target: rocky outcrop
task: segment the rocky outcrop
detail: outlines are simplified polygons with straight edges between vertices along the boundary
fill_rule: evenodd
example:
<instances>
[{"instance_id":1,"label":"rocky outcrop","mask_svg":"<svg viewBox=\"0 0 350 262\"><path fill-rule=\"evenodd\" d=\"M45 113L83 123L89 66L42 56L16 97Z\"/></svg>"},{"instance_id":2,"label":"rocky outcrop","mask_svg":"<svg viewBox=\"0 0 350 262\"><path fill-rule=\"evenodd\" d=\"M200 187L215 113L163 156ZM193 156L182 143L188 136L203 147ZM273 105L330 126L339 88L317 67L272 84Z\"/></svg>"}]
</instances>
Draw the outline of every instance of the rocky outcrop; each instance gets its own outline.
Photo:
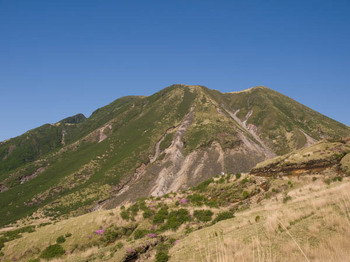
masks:
<instances>
[{"instance_id":1,"label":"rocky outcrop","mask_svg":"<svg viewBox=\"0 0 350 262\"><path fill-rule=\"evenodd\" d=\"M331 167L335 167L346 166L348 153L350 150L350 143L345 141L339 142L334 142L322 141L311 146L300 150L297 150L289 154L265 161L259 164L251 170L251 174L263 176L276 175L274 174L287 175L295 173L299 174L299 171L307 172L318 171Z\"/></svg>"}]
</instances>

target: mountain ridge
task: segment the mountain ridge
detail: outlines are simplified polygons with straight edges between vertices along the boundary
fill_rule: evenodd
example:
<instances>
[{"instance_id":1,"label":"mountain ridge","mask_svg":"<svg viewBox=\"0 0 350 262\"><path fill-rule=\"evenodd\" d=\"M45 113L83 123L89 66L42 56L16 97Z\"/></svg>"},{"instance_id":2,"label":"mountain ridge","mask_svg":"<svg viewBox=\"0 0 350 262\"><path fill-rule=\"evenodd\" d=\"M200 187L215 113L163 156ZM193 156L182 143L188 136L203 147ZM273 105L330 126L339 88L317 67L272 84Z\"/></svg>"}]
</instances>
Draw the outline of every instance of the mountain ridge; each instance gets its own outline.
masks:
<instances>
[{"instance_id":1,"label":"mountain ridge","mask_svg":"<svg viewBox=\"0 0 350 262\"><path fill-rule=\"evenodd\" d=\"M224 93L201 86L172 85L150 96L131 96L120 98L105 106L96 110L86 120L81 116L71 124L63 122L58 125L46 125L0 145L0 195L4 201L0 212L3 217L1 224L41 211L50 217L81 214L97 207L113 207L123 202L151 195L157 196L193 186L215 174L223 172L247 172L259 162L276 155L286 153L327 137L348 136L350 131L345 125L324 116L277 92L265 87L250 88L248 92Z\"/></svg>"}]
</instances>

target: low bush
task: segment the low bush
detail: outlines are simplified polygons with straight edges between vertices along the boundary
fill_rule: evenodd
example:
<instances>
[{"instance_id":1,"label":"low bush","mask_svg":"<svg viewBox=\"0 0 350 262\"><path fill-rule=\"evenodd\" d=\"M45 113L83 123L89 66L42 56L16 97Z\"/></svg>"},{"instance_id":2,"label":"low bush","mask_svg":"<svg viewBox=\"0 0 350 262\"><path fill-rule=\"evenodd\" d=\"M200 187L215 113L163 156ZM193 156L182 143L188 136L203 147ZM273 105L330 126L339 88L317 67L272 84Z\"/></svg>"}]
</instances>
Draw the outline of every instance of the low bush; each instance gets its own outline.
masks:
<instances>
[{"instance_id":1,"label":"low bush","mask_svg":"<svg viewBox=\"0 0 350 262\"><path fill-rule=\"evenodd\" d=\"M210 184L214 181L212 177L211 179L205 181L201 183L195 187L194 186L194 190L198 190L200 192L204 192Z\"/></svg>"},{"instance_id":2,"label":"low bush","mask_svg":"<svg viewBox=\"0 0 350 262\"><path fill-rule=\"evenodd\" d=\"M216 223L223 220L229 219L234 217L234 213L231 211L225 211L220 213L219 213L215 219L214 219L213 223Z\"/></svg>"},{"instance_id":3,"label":"low bush","mask_svg":"<svg viewBox=\"0 0 350 262\"><path fill-rule=\"evenodd\" d=\"M58 244L48 246L45 250L43 250L40 256L41 258L48 259L48 260L54 258L58 258L66 253L62 246Z\"/></svg>"},{"instance_id":4,"label":"low bush","mask_svg":"<svg viewBox=\"0 0 350 262\"><path fill-rule=\"evenodd\" d=\"M242 195L244 200L245 199L249 196L249 195L248 191L244 190Z\"/></svg>"},{"instance_id":5,"label":"low bush","mask_svg":"<svg viewBox=\"0 0 350 262\"><path fill-rule=\"evenodd\" d=\"M127 213L124 209L120 214L121 218L125 220L129 220L130 218L128 212Z\"/></svg>"},{"instance_id":6,"label":"low bush","mask_svg":"<svg viewBox=\"0 0 350 262\"><path fill-rule=\"evenodd\" d=\"M134 239L136 240L141 238L148 234L150 231L148 230L141 229L137 229L136 231L135 229L134 235Z\"/></svg>"},{"instance_id":7,"label":"low bush","mask_svg":"<svg viewBox=\"0 0 350 262\"><path fill-rule=\"evenodd\" d=\"M194 212L194 216L198 221L207 222L212 220L213 212L210 210L195 210Z\"/></svg>"},{"instance_id":8,"label":"low bush","mask_svg":"<svg viewBox=\"0 0 350 262\"><path fill-rule=\"evenodd\" d=\"M160 224L164 222L168 215L168 208L164 207L162 207L155 215L153 220L153 224Z\"/></svg>"},{"instance_id":9,"label":"low bush","mask_svg":"<svg viewBox=\"0 0 350 262\"><path fill-rule=\"evenodd\" d=\"M163 243L160 243L157 248L157 250L155 262L167 262L169 260L170 256L169 257L168 252L169 246Z\"/></svg>"},{"instance_id":10,"label":"low bush","mask_svg":"<svg viewBox=\"0 0 350 262\"><path fill-rule=\"evenodd\" d=\"M283 199L283 203L285 203L291 200L293 198L291 196L287 195L285 195Z\"/></svg>"},{"instance_id":11,"label":"low bush","mask_svg":"<svg viewBox=\"0 0 350 262\"><path fill-rule=\"evenodd\" d=\"M249 182L248 178L246 176L243 180L242 178L241 184L244 184Z\"/></svg>"},{"instance_id":12,"label":"low bush","mask_svg":"<svg viewBox=\"0 0 350 262\"><path fill-rule=\"evenodd\" d=\"M197 194L192 194L194 195L190 195L189 194L188 199L190 202L191 203L196 206L202 206L204 201L206 201L206 198L204 196Z\"/></svg>"},{"instance_id":13,"label":"low bush","mask_svg":"<svg viewBox=\"0 0 350 262\"><path fill-rule=\"evenodd\" d=\"M59 244L64 243L66 240L64 236L60 236L56 239L56 243Z\"/></svg>"},{"instance_id":14,"label":"low bush","mask_svg":"<svg viewBox=\"0 0 350 262\"><path fill-rule=\"evenodd\" d=\"M180 210L171 211L168 216L166 223L162 228L164 230L170 229L175 231L176 230L184 223L192 220L191 219L191 218L187 209L178 209Z\"/></svg>"},{"instance_id":15,"label":"low bush","mask_svg":"<svg viewBox=\"0 0 350 262\"><path fill-rule=\"evenodd\" d=\"M149 218L154 215L154 212L152 210L148 209L146 209L143 213L143 218Z\"/></svg>"}]
</instances>

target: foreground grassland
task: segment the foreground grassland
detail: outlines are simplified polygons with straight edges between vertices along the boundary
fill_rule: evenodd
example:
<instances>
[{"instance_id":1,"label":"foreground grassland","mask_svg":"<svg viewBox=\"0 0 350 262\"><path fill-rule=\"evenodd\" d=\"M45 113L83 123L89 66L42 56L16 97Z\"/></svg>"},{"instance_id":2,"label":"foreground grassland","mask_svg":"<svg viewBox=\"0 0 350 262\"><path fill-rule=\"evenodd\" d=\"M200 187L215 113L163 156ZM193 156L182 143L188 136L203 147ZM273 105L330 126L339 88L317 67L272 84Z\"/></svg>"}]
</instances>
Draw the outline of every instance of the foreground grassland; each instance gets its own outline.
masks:
<instances>
[{"instance_id":1,"label":"foreground grassland","mask_svg":"<svg viewBox=\"0 0 350 262\"><path fill-rule=\"evenodd\" d=\"M4 243L1 261L46 261L44 253L50 245L62 247L63 253L52 261L346 261L350 254L348 240L350 236L350 181L348 177L340 178L335 174L328 177L313 174L297 177L285 177L273 179L263 179L245 174L241 175L232 175L218 176L191 190L170 194L160 198L148 198L116 209L99 211L47 225L37 225L34 229L21 233L20 237ZM4 228L0 236L9 235L15 228ZM257 188L265 188L265 191Z\"/></svg>"},{"instance_id":2,"label":"foreground grassland","mask_svg":"<svg viewBox=\"0 0 350 262\"><path fill-rule=\"evenodd\" d=\"M265 200L248 210L236 214L235 218L219 223L213 226L192 233L180 241L175 247L170 250L170 261L347 261L350 256L349 242L350 232L350 200L349 195L350 185L348 180L344 182L328 186L319 181L296 189L289 192L291 200L284 204L283 195L270 200Z\"/></svg>"}]
</instances>

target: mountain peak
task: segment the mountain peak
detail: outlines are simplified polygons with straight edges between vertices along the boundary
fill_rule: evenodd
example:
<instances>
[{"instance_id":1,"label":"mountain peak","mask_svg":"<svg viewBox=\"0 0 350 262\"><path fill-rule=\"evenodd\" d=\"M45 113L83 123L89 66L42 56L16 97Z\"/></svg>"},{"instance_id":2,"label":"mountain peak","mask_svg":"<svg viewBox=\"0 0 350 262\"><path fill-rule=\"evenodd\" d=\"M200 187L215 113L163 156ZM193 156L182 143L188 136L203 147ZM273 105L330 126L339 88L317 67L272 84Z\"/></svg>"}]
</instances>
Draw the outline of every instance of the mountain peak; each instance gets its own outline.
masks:
<instances>
[{"instance_id":1,"label":"mountain peak","mask_svg":"<svg viewBox=\"0 0 350 262\"><path fill-rule=\"evenodd\" d=\"M39 208L47 211L48 216L56 216L56 210L60 210L61 214L80 214L97 205L107 207L150 195L158 196L193 186L215 174L226 173L247 172L258 163L274 155L281 155L313 143L325 137L350 136L349 128L312 110L281 94L263 86L258 86L245 90L227 94L198 85L175 84L147 97L130 96L117 99L108 105L98 109L87 119L81 114L60 121L64 124L47 125L31 130L21 136L0 144L0 190L2 200L0 204L0 226L14 221ZM69 198L69 206L65 205Z\"/></svg>"},{"instance_id":2,"label":"mountain peak","mask_svg":"<svg viewBox=\"0 0 350 262\"><path fill-rule=\"evenodd\" d=\"M249 92L257 90L273 90L269 88L264 86L256 86L246 89L238 91L234 91L228 92L226 93L233 93L231 94L238 93Z\"/></svg>"}]
</instances>

